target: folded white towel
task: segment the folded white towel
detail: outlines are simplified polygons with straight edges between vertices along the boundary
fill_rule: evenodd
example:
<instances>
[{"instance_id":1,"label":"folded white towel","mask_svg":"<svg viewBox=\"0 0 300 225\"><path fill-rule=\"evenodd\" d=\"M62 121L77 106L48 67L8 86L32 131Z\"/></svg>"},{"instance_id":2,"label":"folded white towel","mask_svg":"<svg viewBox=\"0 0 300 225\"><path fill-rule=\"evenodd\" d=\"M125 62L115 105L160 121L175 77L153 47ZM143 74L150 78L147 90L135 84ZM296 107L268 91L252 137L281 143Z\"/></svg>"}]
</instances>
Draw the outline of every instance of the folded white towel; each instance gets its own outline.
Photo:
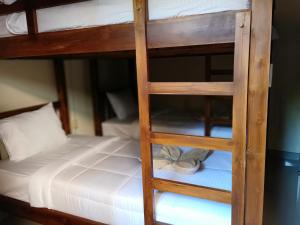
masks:
<instances>
[{"instance_id":1,"label":"folded white towel","mask_svg":"<svg viewBox=\"0 0 300 225\"><path fill-rule=\"evenodd\" d=\"M202 162L206 159L210 151L209 150L197 149L193 149L187 152L183 152L180 148L181 147L173 146L162 146L158 155L153 156L153 165L154 169L164 169L186 174L193 174L199 170L201 163Z\"/></svg>"}]
</instances>

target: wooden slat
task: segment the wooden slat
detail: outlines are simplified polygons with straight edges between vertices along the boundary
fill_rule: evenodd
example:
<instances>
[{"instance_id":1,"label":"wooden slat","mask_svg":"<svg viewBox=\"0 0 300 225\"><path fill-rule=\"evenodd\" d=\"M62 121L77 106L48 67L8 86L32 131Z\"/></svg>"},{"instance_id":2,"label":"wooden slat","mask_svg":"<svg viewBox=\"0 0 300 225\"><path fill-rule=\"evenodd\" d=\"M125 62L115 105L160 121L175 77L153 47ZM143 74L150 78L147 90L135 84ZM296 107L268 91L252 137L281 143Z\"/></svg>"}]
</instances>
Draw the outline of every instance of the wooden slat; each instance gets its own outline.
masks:
<instances>
[{"instance_id":1,"label":"wooden slat","mask_svg":"<svg viewBox=\"0 0 300 225\"><path fill-rule=\"evenodd\" d=\"M265 170L266 146L267 121L269 81L270 52L271 46L272 14L273 0L252 0L252 14L251 37L250 60L248 102L248 123L247 162L247 169L246 208L245 225L262 225L263 213L264 186Z\"/></svg>"},{"instance_id":2,"label":"wooden slat","mask_svg":"<svg viewBox=\"0 0 300 225\"><path fill-rule=\"evenodd\" d=\"M237 13L235 46L234 65L234 82L233 113L232 129L234 144L232 155L232 206L232 225L244 225L244 214L245 192L245 182L246 160L246 151L247 107L248 81L249 48L250 46L250 27L251 13Z\"/></svg>"},{"instance_id":3,"label":"wooden slat","mask_svg":"<svg viewBox=\"0 0 300 225\"><path fill-rule=\"evenodd\" d=\"M152 180L153 189L154 188L160 191L169 192L196 197L204 199L226 203L230 204L231 202L231 192L223 190L205 187L189 184L173 181L166 180L162 179L154 178Z\"/></svg>"},{"instance_id":4,"label":"wooden slat","mask_svg":"<svg viewBox=\"0 0 300 225\"><path fill-rule=\"evenodd\" d=\"M205 137L194 136L184 135L173 134L161 133L157 133L155 132L151 134L151 144L172 145L181 146L194 147L206 149L211 149L227 151L232 151L233 145L233 141L230 139L217 138Z\"/></svg>"},{"instance_id":5,"label":"wooden slat","mask_svg":"<svg viewBox=\"0 0 300 225\"><path fill-rule=\"evenodd\" d=\"M233 83L231 82L149 82L148 85L148 90L150 94L156 94L179 95L208 95L212 96L219 95L224 95L229 96L233 95Z\"/></svg>"},{"instance_id":6,"label":"wooden slat","mask_svg":"<svg viewBox=\"0 0 300 225\"><path fill-rule=\"evenodd\" d=\"M150 225L154 224L154 210L153 199L154 195L151 182L153 175L152 154L150 140L151 123L150 120L150 101L149 96L146 91L147 84L149 79L149 67L148 63L147 40L147 28L146 24L147 18L147 0L135 0L134 8L135 16L135 30L136 52L137 79L138 85L139 114L140 134L140 140L142 163L143 190L144 204L144 219L145 225Z\"/></svg>"}]
</instances>

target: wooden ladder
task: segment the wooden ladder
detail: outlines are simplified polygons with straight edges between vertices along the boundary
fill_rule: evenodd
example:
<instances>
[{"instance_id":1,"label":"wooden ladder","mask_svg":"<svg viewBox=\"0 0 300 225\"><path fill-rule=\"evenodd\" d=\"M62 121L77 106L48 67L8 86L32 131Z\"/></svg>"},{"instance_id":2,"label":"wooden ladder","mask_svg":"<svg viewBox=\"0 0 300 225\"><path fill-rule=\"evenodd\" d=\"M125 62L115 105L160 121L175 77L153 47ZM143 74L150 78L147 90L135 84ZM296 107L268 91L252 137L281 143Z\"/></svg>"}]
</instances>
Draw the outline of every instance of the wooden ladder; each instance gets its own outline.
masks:
<instances>
[{"instance_id":1,"label":"wooden ladder","mask_svg":"<svg viewBox=\"0 0 300 225\"><path fill-rule=\"evenodd\" d=\"M247 112L248 69L249 59L250 16L249 11L239 12L236 15L235 54L234 65L234 82L150 82L149 77L149 70L147 40L147 0L135 0L134 8L135 16L136 56L138 88L141 141L142 170L143 178L144 211L145 225L158 224L155 220L154 197L154 189L165 192L170 192L197 197L214 201L232 204L232 225L244 225L245 180L246 160L246 134ZM193 95L216 96L233 96L233 110L232 139L228 139L205 137L201 137L151 132L150 107L150 95L167 95ZM173 181L156 178L153 177L152 152L152 144L185 146L196 147L206 149L214 149L232 152L232 192Z\"/></svg>"}]
</instances>

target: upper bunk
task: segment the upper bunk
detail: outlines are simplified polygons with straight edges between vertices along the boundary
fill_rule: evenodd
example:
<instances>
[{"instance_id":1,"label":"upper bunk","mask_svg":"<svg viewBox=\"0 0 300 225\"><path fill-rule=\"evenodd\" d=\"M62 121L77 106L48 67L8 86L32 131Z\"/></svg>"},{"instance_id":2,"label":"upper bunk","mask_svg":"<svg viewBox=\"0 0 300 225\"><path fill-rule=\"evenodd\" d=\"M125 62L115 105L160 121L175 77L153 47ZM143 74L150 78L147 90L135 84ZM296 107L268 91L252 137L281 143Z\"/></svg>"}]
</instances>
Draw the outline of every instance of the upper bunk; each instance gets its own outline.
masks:
<instances>
[{"instance_id":1,"label":"upper bunk","mask_svg":"<svg viewBox=\"0 0 300 225\"><path fill-rule=\"evenodd\" d=\"M40 0L36 1L14 0L0 0L5 4L0 4L0 58L16 58L86 54L93 54L117 52L129 52L135 50L134 13L134 0L91 0L87 1L79 0ZM155 51L165 48L172 49L181 47L190 50L201 45L200 50L205 46L219 45L218 49L210 48L211 53L215 51L221 53L232 52L235 35L235 18L236 12L251 9L250 0L149 0L148 12L149 16L147 29L148 35L148 46L150 50Z\"/></svg>"}]
</instances>

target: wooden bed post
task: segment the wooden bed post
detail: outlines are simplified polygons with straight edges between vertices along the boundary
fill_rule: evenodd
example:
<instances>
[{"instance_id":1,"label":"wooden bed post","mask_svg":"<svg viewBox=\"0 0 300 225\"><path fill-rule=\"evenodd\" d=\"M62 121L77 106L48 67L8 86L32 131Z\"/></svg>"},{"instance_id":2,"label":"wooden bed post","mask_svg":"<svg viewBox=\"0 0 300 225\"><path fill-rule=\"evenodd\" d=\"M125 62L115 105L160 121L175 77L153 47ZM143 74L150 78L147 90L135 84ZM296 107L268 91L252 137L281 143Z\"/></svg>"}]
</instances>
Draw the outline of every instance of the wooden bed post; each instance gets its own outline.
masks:
<instances>
[{"instance_id":1,"label":"wooden bed post","mask_svg":"<svg viewBox=\"0 0 300 225\"><path fill-rule=\"evenodd\" d=\"M28 33L30 37L34 37L38 32L38 26L36 10L34 7L34 2L31 0L26 0L28 1L23 1L25 2L25 6L26 10L25 9L26 15L27 25L28 29Z\"/></svg>"},{"instance_id":2,"label":"wooden bed post","mask_svg":"<svg viewBox=\"0 0 300 225\"><path fill-rule=\"evenodd\" d=\"M64 68L64 64L63 60L59 59L55 59L54 61L54 65L56 84L57 94L59 103L60 115L62 123L62 125L66 133L68 134L71 132L70 125L69 114L68 105L67 94L66 81Z\"/></svg>"},{"instance_id":3,"label":"wooden bed post","mask_svg":"<svg viewBox=\"0 0 300 225\"><path fill-rule=\"evenodd\" d=\"M265 168L266 146L267 120L268 96L269 73L271 40L272 18L272 12L273 0L252 0L252 18L253 16L251 31L250 65L249 78L248 107L248 132L247 155L247 172L246 176L247 182L246 192L245 223L247 225L261 225L263 217L263 206L264 190Z\"/></svg>"},{"instance_id":4,"label":"wooden bed post","mask_svg":"<svg viewBox=\"0 0 300 225\"><path fill-rule=\"evenodd\" d=\"M100 100L99 91L99 77L98 63L97 59L92 59L89 61L90 65L90 77L92 96L93 109L94 119L94 123L95 135L97 136L101 136L103 135L102 128L102 123L104 120L104 111L105 105L103 100L104 99Z\"/></svg>"}]
</instances>

